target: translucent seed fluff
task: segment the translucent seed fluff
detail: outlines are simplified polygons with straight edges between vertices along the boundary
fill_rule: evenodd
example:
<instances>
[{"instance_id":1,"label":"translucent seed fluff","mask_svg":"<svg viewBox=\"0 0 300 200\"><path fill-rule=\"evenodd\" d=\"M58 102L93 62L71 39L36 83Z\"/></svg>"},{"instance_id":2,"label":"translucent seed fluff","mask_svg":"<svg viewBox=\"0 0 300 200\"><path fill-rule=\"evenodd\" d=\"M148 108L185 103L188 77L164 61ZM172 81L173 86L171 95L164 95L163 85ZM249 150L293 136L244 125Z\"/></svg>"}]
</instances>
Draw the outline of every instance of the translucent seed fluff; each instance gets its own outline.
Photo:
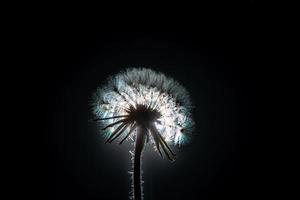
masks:
<instances>
[{"instance_id":1,"label":"translucent seed fluff","mask_svg":"<svg viewBox=\"0 0 300 200\"><path fill-rule=\"evenodd\" d=\"M185 88L172 78L166 76L162 73L145 68L129 68L107 79L106 85L102 86L94 93L92 101L92 109L95 116L100 119L107 119L105 120L99 120L100 125L107 128L103 132L108 139L116 131L117 127L116 126L106 127L117 122L120 120L120 116L128 116L129 111L133 109L143 109L145 108L156 113L157 118L153 123L153 124L167 144L180 145L186 143L189 139L194 123L192 118L191 111L192 107L189 94ZM123 127L122 136L130 135L125 139L134 137L136 131L132 129L134 122L131 124ZM155 142L151 137L150 139L151 143Z\"/></svg>"}]
</instances>

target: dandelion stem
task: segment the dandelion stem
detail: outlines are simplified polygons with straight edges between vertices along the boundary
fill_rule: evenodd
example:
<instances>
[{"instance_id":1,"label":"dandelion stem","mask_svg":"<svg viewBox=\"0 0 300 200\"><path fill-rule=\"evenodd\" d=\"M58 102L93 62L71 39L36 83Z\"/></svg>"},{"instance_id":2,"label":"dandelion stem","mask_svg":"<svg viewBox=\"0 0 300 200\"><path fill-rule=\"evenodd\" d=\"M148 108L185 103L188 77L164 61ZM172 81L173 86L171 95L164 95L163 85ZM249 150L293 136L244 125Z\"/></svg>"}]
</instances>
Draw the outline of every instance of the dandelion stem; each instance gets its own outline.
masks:
<instances>
[{"instance_id":1,"label":"dandelion stem","mask_svg":"<svg viewBox=\"0 0 300 200\"><path fill-rule=\"evenodd\" d=\"M135 143L135 148L133 164L133 183L134 189L133 187L134 195L134 200L142 200L142 195L141 176L141 172L140 174L141 168L141 156L143 149L145 141L145 131L147 131L144 127L140 126L137 126L137 131Z\"/></svg>"}]
</instances>

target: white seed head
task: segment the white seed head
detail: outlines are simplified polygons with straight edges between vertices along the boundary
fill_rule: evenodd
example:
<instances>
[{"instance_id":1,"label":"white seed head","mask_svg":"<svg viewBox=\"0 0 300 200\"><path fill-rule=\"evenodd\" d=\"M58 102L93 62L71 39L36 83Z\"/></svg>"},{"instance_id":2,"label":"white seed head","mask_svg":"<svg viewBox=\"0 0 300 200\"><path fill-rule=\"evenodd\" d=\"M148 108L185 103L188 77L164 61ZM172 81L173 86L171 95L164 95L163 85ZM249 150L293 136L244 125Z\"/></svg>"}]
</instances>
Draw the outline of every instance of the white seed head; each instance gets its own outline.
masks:
<instances>
[{"instance_id":1,"label":"white seed head","mask_svg":"<svg viewBox=\"0 0 300 200\"><path fill-rule=\"evenodd\" d=\"M130 68L109 78L105 86L98 88L93 97L92 104L93 113L95 114L97 118L109 118L111 117L127 115L130 108L135 108L140 105L159 112L161 116L154 122L153 122L156 128L167 143L180 145L187 142L194 124L191 114L191 109L192 107L189 95L186 89L173 79L164 75L163 73L153 71L153 70L145 68ZM119 119L113 118L112 119L100 121L102 126L106 126L117 121ZM117 127L111 127L103 132L108 138ZM124 132L125 135L130 130L130 126Z\"/></svg>"}]
</instances>

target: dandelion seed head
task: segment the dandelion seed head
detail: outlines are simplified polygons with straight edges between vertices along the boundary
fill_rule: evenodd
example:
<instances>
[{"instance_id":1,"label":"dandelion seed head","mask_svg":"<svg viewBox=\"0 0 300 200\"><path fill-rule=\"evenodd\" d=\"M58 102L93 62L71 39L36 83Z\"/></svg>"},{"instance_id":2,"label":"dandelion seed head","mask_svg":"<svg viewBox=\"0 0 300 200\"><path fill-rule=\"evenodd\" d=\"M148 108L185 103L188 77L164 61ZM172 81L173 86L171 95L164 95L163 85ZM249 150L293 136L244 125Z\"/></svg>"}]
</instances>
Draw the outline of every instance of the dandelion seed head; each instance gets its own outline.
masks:
<instances>
[{"instance_id":1,"label":"dandelion seed head","mask_svg":"<svg viewBox=\"0 0 300 200\"><path fill-rule=\"evenodd\" d=\"M153 123L156 128L167 143L176 145L180 145L187 142L191 133L194 124L191 113L192 107L189 94L187 90L171 77L167 77L162 73L145 68L129 68L109 78L106 84L98 89L94 94L92 101L92 109L97 118L111 118L111 119L100 121L101 126L107 126L120 120L112 117L119 116L135 116L133 120L137 121L141 118L150 118L149 122ZM115 125L105 130L104 133L106 137L110 137L116 129ZM130 131L130 127L126 128L121 134L125 135ZM135 111L135 115L129 113L133 110ZM142 117L138 114L143 113Z\"/></svg>"}]
</instances>

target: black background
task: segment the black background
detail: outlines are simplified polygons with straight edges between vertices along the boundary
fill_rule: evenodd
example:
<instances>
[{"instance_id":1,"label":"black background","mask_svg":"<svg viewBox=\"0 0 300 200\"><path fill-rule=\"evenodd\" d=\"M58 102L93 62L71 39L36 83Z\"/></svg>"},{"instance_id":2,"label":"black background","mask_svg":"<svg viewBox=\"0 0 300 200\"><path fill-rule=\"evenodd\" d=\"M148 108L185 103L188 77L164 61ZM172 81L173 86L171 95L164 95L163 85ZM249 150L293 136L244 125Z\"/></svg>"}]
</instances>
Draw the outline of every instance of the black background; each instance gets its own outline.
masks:
<instances>
[{"instance_id":1,"label":"black background","mask_svg":"<svg viewBox=\"0 0 300 200\"><path fill-rule=\"evenodd\" d=\"M239 16L211 23L207 20L205 25L199 21L196 29L173 32L109 32L87 27L85 23L75 23L67 27L64 23L56 24L41 41L47 55L39 72L40 86L36 84L37 92L41 93L46 100L43 104L42 131L43 148L38 159L43 162L42 169L37 170L41 179L38 183L41 187L40 192L43 198L56 199L128 199L130 188L131 157L128 151L132 149L131 144L118 145L105 143L95 124L87 122L92 118L89 102L91 95L100 84L105 83L106 78L128 67L148 67L166 74L177 80L190 91L194 107L193 114L196 125L191 142L187 145L176 150L178 157L174 163L161 159L148 145L143 158L145 200L160 199L252 199L262 195L266 179L262 162L260 139L262 134L258 122L259 88L261 72L265 70L261 62L262 40L254 10L258 5L251 1L244 5L246 14L239 10Z\"/></svg>"}]
</instances>

